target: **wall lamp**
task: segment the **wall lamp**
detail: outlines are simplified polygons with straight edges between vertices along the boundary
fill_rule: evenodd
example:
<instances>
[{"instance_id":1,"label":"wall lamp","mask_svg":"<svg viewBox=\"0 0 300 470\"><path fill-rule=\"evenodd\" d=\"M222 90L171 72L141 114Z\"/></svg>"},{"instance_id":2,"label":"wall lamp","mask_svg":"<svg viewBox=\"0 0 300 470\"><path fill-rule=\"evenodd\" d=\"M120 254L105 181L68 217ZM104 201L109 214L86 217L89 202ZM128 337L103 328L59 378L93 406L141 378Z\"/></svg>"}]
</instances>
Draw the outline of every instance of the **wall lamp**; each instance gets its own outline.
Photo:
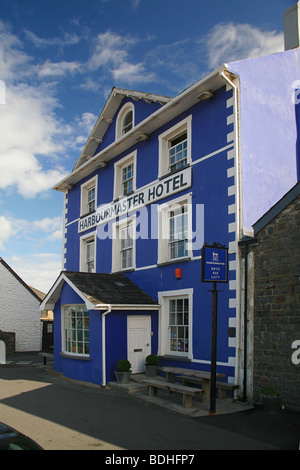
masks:
<instances>
[{"instance_id":1,"label":"wall lamp","mask_svg":"<svg viewBox=\"0 0 300 470\"><path fill-rule=\"evenodd\" d=\"M199 100L202 101L208 101L212 99L213 99L214 95L215 94L211 91L205 91L201 93L198 97Z\"/></svg>"}]
</instances>

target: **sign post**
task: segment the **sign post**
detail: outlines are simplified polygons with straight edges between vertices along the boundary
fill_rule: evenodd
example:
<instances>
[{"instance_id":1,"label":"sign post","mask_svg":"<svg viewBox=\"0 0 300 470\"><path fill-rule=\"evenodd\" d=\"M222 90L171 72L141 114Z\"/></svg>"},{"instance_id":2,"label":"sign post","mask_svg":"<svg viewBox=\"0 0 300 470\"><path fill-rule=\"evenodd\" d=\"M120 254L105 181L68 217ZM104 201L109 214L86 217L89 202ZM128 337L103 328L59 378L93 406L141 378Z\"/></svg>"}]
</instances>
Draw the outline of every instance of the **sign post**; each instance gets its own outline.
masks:
<instances>
[{"instance_id":1,"label":"sign post","mask_svg":"<svg viewBox=\"0 0 300 470\"><path fill-rule=\"evenodd\" d=\"M211 245L204 245L202 249L202 282L213 282L213 289L209 292L212 292L212 313L211 336L211 376L210 399L210 413L216 413L216 375L217 353L217 330L218 296L217 283L228 283L228 249L218 243L215 243Z\"/></svg>"}]
</instances>

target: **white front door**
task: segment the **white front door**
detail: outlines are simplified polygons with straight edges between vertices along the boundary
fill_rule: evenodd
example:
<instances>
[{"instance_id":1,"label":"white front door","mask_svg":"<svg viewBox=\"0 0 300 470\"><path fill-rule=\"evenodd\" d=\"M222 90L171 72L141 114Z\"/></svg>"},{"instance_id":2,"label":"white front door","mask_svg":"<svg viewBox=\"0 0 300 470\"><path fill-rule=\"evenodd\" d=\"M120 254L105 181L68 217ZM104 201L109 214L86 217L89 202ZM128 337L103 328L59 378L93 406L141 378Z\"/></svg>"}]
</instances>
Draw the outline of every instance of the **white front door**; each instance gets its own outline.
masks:
<instances>
[{"instance_id":1,"label":"white front door","mask_svg":"<svg viewBox=\"0 0 300 470\"><path fill-rule=\"evenodd\" d=\"M151 352L151 316L128 316L127 329L128 327L128 359L131 364L132 368L131 367L132 373L141 373L145 371L145 359Z\"/></svg>"}]
</instances>

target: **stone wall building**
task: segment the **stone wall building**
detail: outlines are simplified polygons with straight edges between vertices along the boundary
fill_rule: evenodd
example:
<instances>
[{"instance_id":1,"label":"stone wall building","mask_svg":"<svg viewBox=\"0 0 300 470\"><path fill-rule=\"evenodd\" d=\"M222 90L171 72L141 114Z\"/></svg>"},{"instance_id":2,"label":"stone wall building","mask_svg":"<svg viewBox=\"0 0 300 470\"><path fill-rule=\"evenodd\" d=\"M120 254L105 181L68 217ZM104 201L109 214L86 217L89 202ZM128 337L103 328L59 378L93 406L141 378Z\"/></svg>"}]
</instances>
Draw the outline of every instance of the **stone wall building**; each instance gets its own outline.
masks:
<instances>
[{"instance_id":1,"label":"stone wall building","mask_svg":"<svg viewBox=\"0 0 300 470\"><path fill-rule=\"evenodd\" d=\"M274 385L279 391L282 396L283 404L295 408L300 408L300 183L298 183L254 225L254 233L257 243L251 249L254 254L254 320L253 355L253 384L254 398L258 396L262 388L269 384Z\"/></svg>"}]
</instances>

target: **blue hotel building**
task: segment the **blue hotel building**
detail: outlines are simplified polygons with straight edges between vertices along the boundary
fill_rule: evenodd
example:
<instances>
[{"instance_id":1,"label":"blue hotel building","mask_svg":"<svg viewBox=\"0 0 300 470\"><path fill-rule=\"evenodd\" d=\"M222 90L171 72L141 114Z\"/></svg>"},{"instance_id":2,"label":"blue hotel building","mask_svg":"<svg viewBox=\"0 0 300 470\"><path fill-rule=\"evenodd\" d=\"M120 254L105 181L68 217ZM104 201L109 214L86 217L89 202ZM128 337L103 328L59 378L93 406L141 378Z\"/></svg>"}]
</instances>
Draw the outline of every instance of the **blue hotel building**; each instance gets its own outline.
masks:
<instances>
[{"instance_id":1,"label":"blue hotel building","mask_svg":"<svg viewBox=\"0 0 300 470\"><path fill-rule=\"evenodd\" d=\"M115 379L114 370L118 359L129 358L133 373L143 373L145 358L150 353L159 354L161 364L209 371L211 358L211 285L201 282L202 257L201 252L203 244L217 242L228 248L228 283L219 287L217 369L226 376L225 380L242 386L245 369L251 370L251 354L247 354L249 363L244 365L244 259L240 242L251 233L251 227L271 206L297 182L299 175L297 120L294 85L300 75L299 49L295 48L268 56L224 64L174 98L114 88L111 93L71 174L54 187L64 193L64 269L44 300L41 309L54 309L55 369L70 378L102 385ZM248 346L251 350L251 326L248 330Z\"/></svg>"}]
</instances>

